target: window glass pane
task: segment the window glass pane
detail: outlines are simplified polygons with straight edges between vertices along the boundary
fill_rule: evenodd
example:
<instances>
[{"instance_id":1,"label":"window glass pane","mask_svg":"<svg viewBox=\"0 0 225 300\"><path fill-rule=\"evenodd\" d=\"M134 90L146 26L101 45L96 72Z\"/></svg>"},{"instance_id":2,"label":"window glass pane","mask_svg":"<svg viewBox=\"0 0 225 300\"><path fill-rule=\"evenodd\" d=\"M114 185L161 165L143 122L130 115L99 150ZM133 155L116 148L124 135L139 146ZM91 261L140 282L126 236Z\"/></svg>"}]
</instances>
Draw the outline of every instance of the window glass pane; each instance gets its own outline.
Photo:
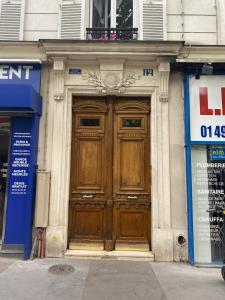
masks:
<instances>
[{"instance_id":1,"label":"window glass pane","mask_svg":"<svg viewBox=\"0 0 225 300\"><path fill-rule=\"evenodd\" d=\"M122 122L122 126L125 127L141 127L141 119L123 119Z\"/></svg>"},{"instance_id":2,"label":"window glass pane","mask_svg":"<svg viewBox=\"0 0 225 300\"><path fill-rule=\"evenodd\" d=\"M115 0L117 1L116 10L116 26L119 28L132 28L133 26L133 0Z\"/></svg>"},{"instance_id":3,"label":"window glass pane","mask_svg":"<svg viewBox=\"0 0 225 300\"><path fill-rule=\"evenodd\" d=\"M93 0L93 19L92 26L95 27L100 27L105 28L110 27L110 18L111 4L111 0Z\"/></svg>"},{"instance_id":4,"label":"window glass pane","mask_svg":"<svg viewBox=\"0 0 225 300\"><path fill-rule=\"evenodd\" d=\"M193 210L194 240L194 244L195 262L204 264L221 263L224 258L225 248L225 239L224 232L225 234L224 221L225 217L224 213L225 209L225 146L213 146L199 145L197 146L192 146L192 188Z\"/></svg>"},{"instance_id":5,"label":"window glass pane","mask_svg":"<svg viewBox=\"0 0 225 300\"><path fill-rule=\"evenodd\" d=\"M94 127L96 126L100 126L100 120L98 118L94 118L88 119L90 118L86 119L88 118L82 118L84 119L80 119L80 126L90 126Z\"/></svg>"}]
</instances>

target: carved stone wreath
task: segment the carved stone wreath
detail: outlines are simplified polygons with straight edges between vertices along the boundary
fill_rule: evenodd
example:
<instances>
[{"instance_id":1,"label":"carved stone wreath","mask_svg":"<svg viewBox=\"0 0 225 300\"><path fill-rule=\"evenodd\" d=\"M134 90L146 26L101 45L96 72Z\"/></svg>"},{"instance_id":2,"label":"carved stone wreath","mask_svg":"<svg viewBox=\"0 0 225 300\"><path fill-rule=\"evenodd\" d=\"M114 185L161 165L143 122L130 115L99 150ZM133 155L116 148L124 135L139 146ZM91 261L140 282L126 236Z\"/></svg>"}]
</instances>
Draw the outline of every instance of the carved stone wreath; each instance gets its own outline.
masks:
<instances>
[{"instance_id":1,"label":"carved stone wreath","mask_svg":"<svg viewBox=\"0 0 225 300\"><path fill-rule=\"evenodd\" d=\"M90 73L86 73L83 77L84 79L88 80L88 82L94 85L96 89L99 93L108 94L124 93L126 90L126 88L135 83L136 80L140 79L140 75L133 73L125 74L124 76L120 77L117 73L113 72L109 72L104 76L103 76L98 72L88 72Z\"/></svg>"}]
</instances>

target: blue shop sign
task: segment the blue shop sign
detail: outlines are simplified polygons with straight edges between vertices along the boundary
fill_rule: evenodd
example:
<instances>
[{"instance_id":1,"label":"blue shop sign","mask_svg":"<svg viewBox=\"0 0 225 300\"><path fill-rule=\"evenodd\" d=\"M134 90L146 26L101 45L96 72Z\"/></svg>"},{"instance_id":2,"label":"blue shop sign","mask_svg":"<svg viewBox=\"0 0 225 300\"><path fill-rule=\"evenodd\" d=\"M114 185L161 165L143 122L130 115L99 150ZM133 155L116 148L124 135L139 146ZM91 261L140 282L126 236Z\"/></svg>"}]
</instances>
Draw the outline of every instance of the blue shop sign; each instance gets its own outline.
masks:
<instances>
[{"instance_id":1,"label":"blue shop sign","mask_svg":"<svg viewBox=\"0 0 225 300\"><path fill-rule=\"evenodd\" d=\"M2 64L0 67L0 111L19 111L35 113L41 114L41 98L39 94L40 92L41 70L41 64L11 64L13 65Z\"/></svg>"},{"instance_id":2,"label":"blue shop sign","mask_svg":"<svg viewBox=\"0 0 225 300\"><path fill-rule=\"evenodd\" d=\"M2 84L6 85L10 84L23 85L31 85L39 94L40 88L40 82L41 76L40 78L41 65L39 64L1 64L0 67L0 85Z\"/></svg>"}]
</instances>

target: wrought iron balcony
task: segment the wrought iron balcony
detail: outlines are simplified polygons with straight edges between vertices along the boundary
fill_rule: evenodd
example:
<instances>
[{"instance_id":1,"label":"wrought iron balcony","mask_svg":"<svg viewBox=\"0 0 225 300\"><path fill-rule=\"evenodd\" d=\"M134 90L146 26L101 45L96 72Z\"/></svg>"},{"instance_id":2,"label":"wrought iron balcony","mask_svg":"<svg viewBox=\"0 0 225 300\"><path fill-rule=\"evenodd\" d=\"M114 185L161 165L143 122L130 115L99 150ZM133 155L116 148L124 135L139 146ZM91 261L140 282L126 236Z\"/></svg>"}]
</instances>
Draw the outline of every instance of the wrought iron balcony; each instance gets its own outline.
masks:
<instances>
[{"instance_id":1,"label":"wrought iron balcony","mask_svg":"<svg viewBox=\"0 0 225 300\"><path fill-rule=\"evenodd\" d=\"M87 40L100 40L104 41L111 40L137 40L138 34L138 28L86 28L86 36Z\"/></svg>"}]
</instances>

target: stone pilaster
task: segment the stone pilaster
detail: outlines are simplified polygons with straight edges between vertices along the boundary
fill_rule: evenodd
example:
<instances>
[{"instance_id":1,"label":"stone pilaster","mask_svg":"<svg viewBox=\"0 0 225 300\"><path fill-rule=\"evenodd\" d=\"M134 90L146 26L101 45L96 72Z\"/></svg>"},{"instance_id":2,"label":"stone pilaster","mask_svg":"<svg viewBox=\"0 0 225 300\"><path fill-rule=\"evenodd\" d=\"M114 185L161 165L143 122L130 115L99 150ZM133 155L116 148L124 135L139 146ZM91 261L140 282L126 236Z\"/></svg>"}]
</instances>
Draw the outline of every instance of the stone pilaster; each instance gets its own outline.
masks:
<instances>
[{"instance_id":1,"label":"stone pilaster","mask_svg":"<svg viewBox=\"0 0 225 300\"><path fill-rule=\"evenodd\" d=\"M67 97L65 97L64 82L64 72L65 66L64 61L57 58L53 64L53 71L52 82L50 84L54 89L51 100L50 98L52 113L51 121L48 125L51 129L52 136L51 151L51 181L50 196L49 219L49 226L47 227L46 238L46 256L51 257L59 257L63 255L66 248L67 238L68 208L68 184L69 180L68 176L69 164L69 156L66 151L66 145L68 145L67 137L68 127L68 117L70 113L71 103L68 105Z\"/></svg>"},{"instance_id":2,"label":"stone pilaster","mask_svg":"<svg viewBox=\"0 0 225 300\"><path fill-rule=\"evenodd\" d=\"M223 0L216 0L217 10L217 26L218 44L221 45L225 45L225 17L224 19L225 13L225 1Z\"/></svg>"},{"instance_id":3,"label":"stone pilaster","mask_svg":"<svg viewBox=\"0 0 225 300\"><path fill-rule=\"evenodd\" d=\"M163 62L159 64L159 89L156 89L152 97L152 146L155 150L152 157L152 186L153 188L152 193L153 217L152 215L153 223L153 251L157 261L169 261L173 260L173 234L171 226L171 212L170 189L170 170L169 137L169 104L168 97L169 77L170 71L168 62Z\"/></svg>"}]
</instances>

